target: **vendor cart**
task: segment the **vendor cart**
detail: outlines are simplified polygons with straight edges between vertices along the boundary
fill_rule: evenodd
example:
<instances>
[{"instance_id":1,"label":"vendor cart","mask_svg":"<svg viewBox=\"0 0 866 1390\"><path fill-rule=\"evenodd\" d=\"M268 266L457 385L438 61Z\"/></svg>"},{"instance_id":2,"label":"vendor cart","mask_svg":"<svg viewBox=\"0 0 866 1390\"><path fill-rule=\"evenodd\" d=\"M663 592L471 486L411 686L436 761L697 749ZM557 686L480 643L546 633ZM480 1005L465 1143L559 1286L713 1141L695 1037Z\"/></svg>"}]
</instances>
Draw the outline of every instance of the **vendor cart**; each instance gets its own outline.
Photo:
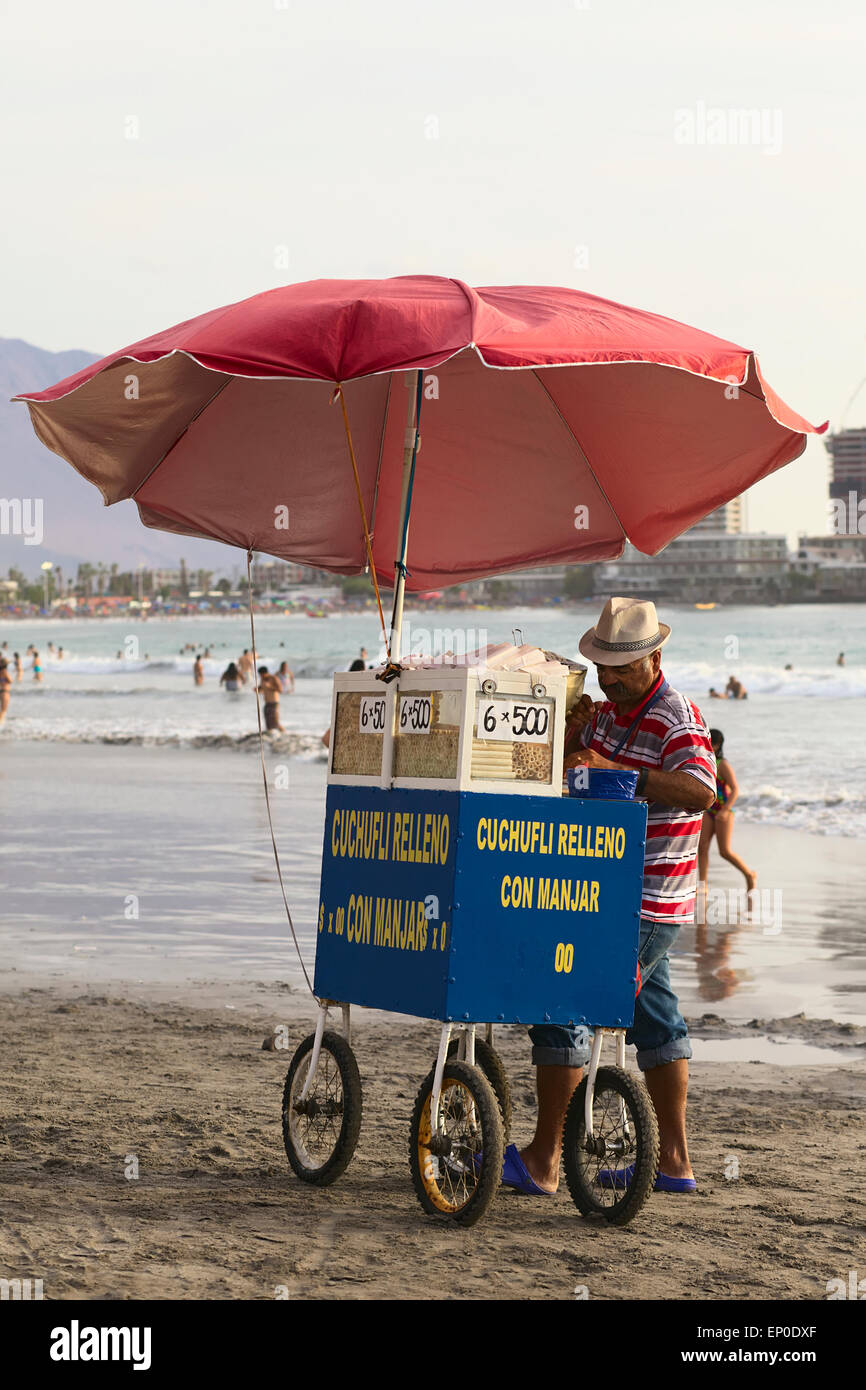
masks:
<instances>
[{"instance_id":1,"label":"vendor cart","mask_svg":"<svg viewBox=\"0 0 866 1390\"><path fill-rule=\"evenodd\" d=\"M507 1076L494 1046L495 1025L574 1024L590 1027L594 1037L588 1074L571 1101L565 1128L564 1162L569 1191L581 1211L621 1225L638 1211L656 1179L658 1136L654 1112L642 1082L624 1068L625 1032L633 1020L646 818L644 803L563 794L562 753L566 710L582 690L583 672L537 679L533 672L444 665L402 672L385 685L371 670L335 676L314 989L320 1004L316 1030L299 1045L289 1068L283 1095L283 1134L290 1165L302 1180L324 1186L343 1174L358 1142L362 1108L361 1083L349 1033L351 1004L439 1020L442 1026L436 1061L419 1089L410 1125L409 1156L413 1185L423 1209L433 1217L469 1225L480 1219L498 1190L512 1113ZM600 1067L602 1039L609 1031L616 1039L616 1067ZM340 1010L342 1031L329 1028L329 1016Z\"/></svg>"}]
</instances>

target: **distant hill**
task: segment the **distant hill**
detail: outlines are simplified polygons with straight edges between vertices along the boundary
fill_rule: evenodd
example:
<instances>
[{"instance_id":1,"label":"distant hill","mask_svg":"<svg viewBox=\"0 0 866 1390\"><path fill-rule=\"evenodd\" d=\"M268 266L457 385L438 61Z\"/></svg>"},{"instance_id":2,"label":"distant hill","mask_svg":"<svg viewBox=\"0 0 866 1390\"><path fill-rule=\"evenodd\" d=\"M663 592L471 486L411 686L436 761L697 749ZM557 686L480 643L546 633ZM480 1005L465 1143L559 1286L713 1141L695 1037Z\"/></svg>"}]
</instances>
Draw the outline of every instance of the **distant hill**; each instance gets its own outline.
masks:
<instances>
[{"instance_id":1,"label":"distant hill","mask_svg":"<svg viewBox=\"0 0 866 1390\"><path fill-rule=\"evenodd\" d=\"M228 572L244 561L241 552L214 542L179 537L142 527L134 503L128 501L106 508L97 489L83 479L69 464L42 446L32 429L26 404L12 404L10 398L20 392L41 390L97 360L99 355L80 350L50 352L18 339L0 339L0 498L43 498L44 538L41 546L24 544L24 537L0 534L0 578L14 565L31 577L46 559L60 565L71 577L80 561L118 563L122 570L133 569L139 564L176 568L182 555L189 568L203 567Z\"/></svg>"}]
</instances>

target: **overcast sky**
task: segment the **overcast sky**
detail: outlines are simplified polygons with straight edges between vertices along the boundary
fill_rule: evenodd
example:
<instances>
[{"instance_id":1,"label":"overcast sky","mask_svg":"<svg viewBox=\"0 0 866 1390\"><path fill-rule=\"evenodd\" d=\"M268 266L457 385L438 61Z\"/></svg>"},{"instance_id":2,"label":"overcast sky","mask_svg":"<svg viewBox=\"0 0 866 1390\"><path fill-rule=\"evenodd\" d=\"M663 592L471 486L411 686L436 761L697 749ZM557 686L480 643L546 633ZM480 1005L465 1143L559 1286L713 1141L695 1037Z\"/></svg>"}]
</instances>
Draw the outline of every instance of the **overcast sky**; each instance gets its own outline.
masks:
<instances>
[{"instance_id":1,"label":"overcast sky","mask_svg":"<svg viewBox=\"0 0 866 1390\"><path fill-rule=\"evenodd\" d=\"M801 415L838 426L848 400L866 373L864 298L864 48L866 12L861 0L739 0L716 7L698 0L576 0L302 3L298 0L38 0L2 4L0 95L4 142L0 333L55 350L77 347L104 354L163 327L278 284L315 278L423 273L453 275L475 284L538 283L571 286L686 321L757 351L771 386ZM826 530L826 452L814 439L802 459L751 491L747 516L752 530ZM866 424L866 387L848 410L846 425ZM760 113L747 132L730 113L745 109Z\"/></svg>"}]
</instances>

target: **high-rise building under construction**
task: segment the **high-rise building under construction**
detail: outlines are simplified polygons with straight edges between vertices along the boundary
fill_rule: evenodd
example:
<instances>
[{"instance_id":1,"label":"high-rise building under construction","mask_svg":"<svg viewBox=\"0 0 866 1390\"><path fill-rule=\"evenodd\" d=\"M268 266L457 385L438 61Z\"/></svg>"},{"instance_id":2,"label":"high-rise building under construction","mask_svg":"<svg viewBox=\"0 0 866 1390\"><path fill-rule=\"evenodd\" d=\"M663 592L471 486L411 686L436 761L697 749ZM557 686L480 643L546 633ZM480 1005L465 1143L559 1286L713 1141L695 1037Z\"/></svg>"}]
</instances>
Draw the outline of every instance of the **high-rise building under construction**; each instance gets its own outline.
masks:
<instances>
[{"instance_id":1,"label":"high-rise building under construction","mask_svg":"<svg viewBox=\"0 0 866 1390\"><path fill-rule=\"evenodd\" d=\"M859 498L866 497L866 427L841 430L827 436L824 442L832 460L829 493L830 499L838 499L847 503L852 492Z\"/></svg>"}]
</instances>

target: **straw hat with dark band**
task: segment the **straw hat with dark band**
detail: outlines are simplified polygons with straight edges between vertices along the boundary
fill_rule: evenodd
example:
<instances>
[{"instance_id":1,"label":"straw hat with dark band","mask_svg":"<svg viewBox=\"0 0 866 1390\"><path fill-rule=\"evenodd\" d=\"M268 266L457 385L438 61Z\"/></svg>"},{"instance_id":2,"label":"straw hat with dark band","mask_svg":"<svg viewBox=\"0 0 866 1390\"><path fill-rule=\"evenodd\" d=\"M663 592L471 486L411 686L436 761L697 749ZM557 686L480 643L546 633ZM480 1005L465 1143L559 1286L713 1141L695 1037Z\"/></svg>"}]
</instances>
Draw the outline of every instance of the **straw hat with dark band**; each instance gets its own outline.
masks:
<instances>
[{"instance_id":1,"label":"straw hat with dark band","mask_svg":"<svg viewBox=\"0 0 866 1390\"><path fill-rule=\"evenodd\" d=\"M616 597L608 600L596 625L583 634L579 643L580 654L594 663L609 666L625 665L662 647L670 636L671 628L658 620L653 601Z\"/></svg>"}]
</instances>

